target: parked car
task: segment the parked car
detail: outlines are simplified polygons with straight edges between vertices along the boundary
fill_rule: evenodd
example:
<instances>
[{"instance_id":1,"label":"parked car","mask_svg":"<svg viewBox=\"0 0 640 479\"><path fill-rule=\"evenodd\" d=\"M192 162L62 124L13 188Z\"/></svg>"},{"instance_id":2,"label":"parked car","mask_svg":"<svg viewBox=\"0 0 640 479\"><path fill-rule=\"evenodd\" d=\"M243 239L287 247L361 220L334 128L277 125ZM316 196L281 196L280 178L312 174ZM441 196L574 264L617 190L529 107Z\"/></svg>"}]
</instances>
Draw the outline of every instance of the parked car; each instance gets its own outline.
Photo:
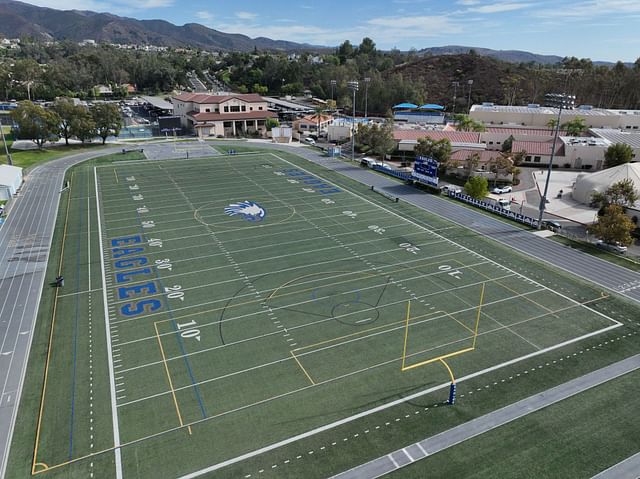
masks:
<instances>
[{"instance_id":1,"label":"parked car","mask_svg":"<svg viewBox=\"0 0 640 479\"><path fill-rule=\"evenodd\" d=\"M562 226L558 221L550 220L546 219L548 220L543 220L541 224L543 228L549 229L553 231L559 230Z\"/></svg>"},{"instance_id":2,"label":"parked car","mask_svg":"<svg viewBox=\"0 0 640 479\"><path fill-rule=\"evenodd\" d=\"M311 145L315 145L316 143L314 139L310 137L305 137L303 141L308 144Z\"/></svg>"},{"instance_id":3,"label":"parked car","mask_svg":"<svg viewBox=\"0 0 640 479\"><path fill-rule=\"evenodd\" d=\"M448 195L450 191L451 192L456 193L462 193L462 188L458 186L454 185L446 184L441 186L440 185L440 190L443 194Z\"/></svg>"},{"instance_id":4,"label":"parked car","mask_svg":"<svg viewBox=\"0 0 640 479\"><path fill-rule=\"evenodd\" d=\"M512 186L505 186L501 187L495 187L492 191L492 193L496 194L511 193L512 191Z\"/></svg>"},{"instance_id":5,"label":"parked car","mask_svg":"<svg viewBox=\"0 0 640 479\"><path fill-rule=\"evenodd\" d=\"M623 254L627 252L627 247L619 243L608 243L601 240L596 241L596 247L600 248L607 251L619 254Z\"/></svg>"}]
</instances>

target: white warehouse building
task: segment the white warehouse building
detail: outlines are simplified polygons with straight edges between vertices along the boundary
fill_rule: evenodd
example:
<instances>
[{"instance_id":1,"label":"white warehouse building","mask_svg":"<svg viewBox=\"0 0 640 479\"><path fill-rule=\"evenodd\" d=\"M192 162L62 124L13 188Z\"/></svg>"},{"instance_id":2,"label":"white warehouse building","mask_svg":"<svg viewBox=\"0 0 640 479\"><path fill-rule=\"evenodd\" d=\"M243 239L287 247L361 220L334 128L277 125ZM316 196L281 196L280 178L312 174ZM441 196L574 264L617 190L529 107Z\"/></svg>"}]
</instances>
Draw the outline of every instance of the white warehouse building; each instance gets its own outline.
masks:
<instances>
[{"instance_id":1,"label":"white warehouse building","mask_svg":"<svg viewBox=\"0 0 640 479\"><path fill-rule=\"evenodd\" d=\"M0 165L0 200L9 200L17 191L20 187L23 181L22 168L8 165Z\"/></svg>"}]
</instances>

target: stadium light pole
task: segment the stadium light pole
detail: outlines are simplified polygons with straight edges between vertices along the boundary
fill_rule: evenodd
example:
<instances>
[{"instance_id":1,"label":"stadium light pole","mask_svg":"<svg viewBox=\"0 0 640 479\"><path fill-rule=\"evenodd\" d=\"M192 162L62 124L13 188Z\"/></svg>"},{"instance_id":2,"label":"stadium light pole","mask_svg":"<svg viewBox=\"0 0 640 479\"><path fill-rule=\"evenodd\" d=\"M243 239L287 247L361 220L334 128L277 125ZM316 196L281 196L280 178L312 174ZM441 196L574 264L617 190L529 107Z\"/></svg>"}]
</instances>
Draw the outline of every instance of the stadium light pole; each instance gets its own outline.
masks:
<instances>
[{"instance_id":1,"label":"stadium light pole","mask_svg":"<svg viewBox=\"0 0 640 479\"><path fill-rule=\"evenodd\" d=\"M459 85L459 82L455 81L451 83L454 88L453 101L452 113L455 114L456 103L457 95L457 89Z\"/></svg>"},{"instance_id":2,"label":"stadium light pole","mask_svg":"<svg viewBox=\"0 0 640 479\"><path fill-rule=\"evenodd\" d=\"M468 87L468 102L467 109L470 114L471 98L471 89L474 81L475 80L471 79L467 81Z\"/></svg>"},{"instance_id":3,"label":"stadium light pole","mask_svg":"<svg viewBox=\"0 0 640 479\"><path fill-rule=\"evenodd\" d=\"M549 106L554 106L558 108L558 114L556 122L549 164L548 167L544 190L540 203L539 210L539 215L537 229L540 230L542 225L542 221L546 205L547 197L550 182L550 178L560 128L561 116L563 108L572 108L575 103L575 96L563 94L547 94L545 97L545 103Z\"/></svg>"},{"instance_id":4,"label":"stadium light pole","mask_svg":"<svg viewBox=\"0 0 640 479\"><path fill-rule=\"evenodd\" d=\"M348 88L353 91L352 114L352 122L351 126L352 142L352 161L355 161L355 113L356 97L356 93L359 89L359 85L358 81L349 81L348 84Z\"/></svg>"},{"instance_id":5,"label":"stadium light pole","mask_svg":"<svg viewBox=\"0 0 640 479\"><path fill-rule=\"evenodd\" d=\"M371 82L371 78L367 77L368 78L364 78L365 86L365 112L364 116L366 120L368 117L368 91L369 83Z\"/></svg>"}]
</instances>

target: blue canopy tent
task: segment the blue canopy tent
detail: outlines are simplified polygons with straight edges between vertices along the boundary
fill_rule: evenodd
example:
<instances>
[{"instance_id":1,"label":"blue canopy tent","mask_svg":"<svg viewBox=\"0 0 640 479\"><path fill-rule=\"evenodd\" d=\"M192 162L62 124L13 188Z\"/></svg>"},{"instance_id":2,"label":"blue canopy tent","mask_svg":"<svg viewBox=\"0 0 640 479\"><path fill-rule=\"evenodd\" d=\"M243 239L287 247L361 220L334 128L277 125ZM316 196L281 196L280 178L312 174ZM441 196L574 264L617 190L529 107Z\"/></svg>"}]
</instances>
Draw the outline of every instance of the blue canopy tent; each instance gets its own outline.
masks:
<instances>
[{"instance_id":1,"label":"blue canopy tent","mask_svg":"<svg viewBox=\"0 0 640 479\"><path fill-rule=\"evenodd\" d=\"M436 110L441 111L445 109L445 107L440 105L434 104L426 104L419 107L418 108L418 109L423 110Z\"/></svg>"},{"instance_id":2,"label":"blue canopy tent","mask_svg":"<svg viewBox=\"0 0 640 479\"><path fill-rule=\"evenodd\" d=\"M392 107L392 109L414 109L418 108L418 106L414 104L410 103L402 103Z\"/></svg>"}]
</instances>

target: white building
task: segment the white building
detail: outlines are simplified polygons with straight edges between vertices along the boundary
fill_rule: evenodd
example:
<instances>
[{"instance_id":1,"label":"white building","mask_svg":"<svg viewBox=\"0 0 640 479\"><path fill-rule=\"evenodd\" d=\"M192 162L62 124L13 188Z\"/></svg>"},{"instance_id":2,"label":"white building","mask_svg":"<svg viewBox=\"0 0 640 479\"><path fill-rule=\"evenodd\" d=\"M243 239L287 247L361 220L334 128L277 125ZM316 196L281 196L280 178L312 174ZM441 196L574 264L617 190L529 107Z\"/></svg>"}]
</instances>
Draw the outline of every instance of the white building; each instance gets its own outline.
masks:
<instances>
[{"instance_id":1,"label":"white building","mask_svg":"<svg viewBox=\"0 0 640 479\"><path fill-rule=\"evenodd\" d=\"M9 200L17 191L20 187L23 181L22 168L8 165L0 165L0 200Z\"/></svg>"},{"instance_id":2,"label":"white building","mask_svg":"<svg viewBox=\"0 0 640 479\"><path fill-rule=\"evenodd\" d=\"M535 104L524 106L512 106L496 105L492 103L484 103L480 105L472 105L469 116L476 121L480 121L487 125L523 126L530 127L547 128L549 121L557 119L559 109ZM561 112L561 124L579 117L584 118L587 128L602 128L632 130L640 130L640 111L628 110L611 110L594 108L585 104L575 109L566 109Z\"/></svg>"},{"instance_id":3,"label":"white building","mask_svg":"<svg viewBox=\"0 0 640 479\"><path fill-rule=\"evenodd\" d=\"M174 114L180 117L182 126L188 131L194 130L199 137L217 136L228 137L249 134L255 134L266 135L266 119L275 118L276 114L267 110L267 100L256 94L246 94L216 95L185 93L172 98Z\"/></svg>"},{"instance_id":4,"label":"white building","mask_svg":"<svg viewBox=\"0 0 640 479\"><path fill-rule=\"evenodd\" d=\"M581 203L590 204L594 193L602 193L615 183L628 179L632 180L638 194L640 194L640 163L628 163L591 174L581 174L576 180L572 193L573 199Z\"/></svg>"}]
</instances>

